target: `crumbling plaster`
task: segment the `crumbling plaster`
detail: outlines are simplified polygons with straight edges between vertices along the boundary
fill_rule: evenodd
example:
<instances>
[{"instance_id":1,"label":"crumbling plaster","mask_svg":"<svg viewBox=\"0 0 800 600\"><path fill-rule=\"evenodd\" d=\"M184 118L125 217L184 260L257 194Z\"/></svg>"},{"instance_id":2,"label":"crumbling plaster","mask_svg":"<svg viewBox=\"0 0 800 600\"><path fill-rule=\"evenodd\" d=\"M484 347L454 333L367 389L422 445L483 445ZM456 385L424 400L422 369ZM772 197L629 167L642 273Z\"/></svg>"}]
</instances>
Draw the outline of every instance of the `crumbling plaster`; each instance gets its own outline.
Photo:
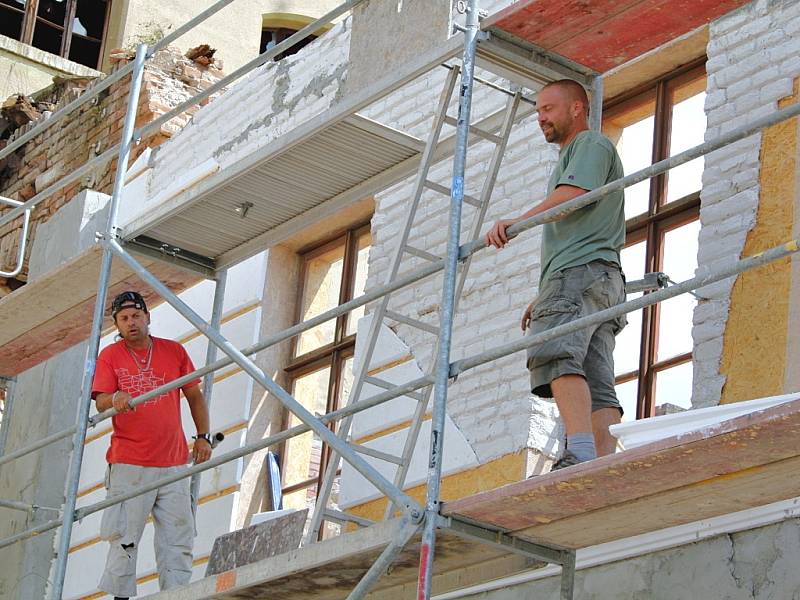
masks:
<instances>
[{"instance_id":1,"label":"crumbling plaster","mask_svg":"<svg viewBox=\"0 0 800 600\"><path fill-rule=\"evenodd\" d=\"M100 72L63 58L43 51L0 34L0 102L13 94L24 94L29 95L50 85L54 76L67 77L93 77L100 76Z\"/></svg>"},{"instance_id":2,"label":"crumbling plaster","mask_svg":"<svg viewBox=\"0 0 800 600\"><path fill-rule=\"evenodd\" d=\"M575 600L667 600L709 598L724 600L786 600L800 598L800 572L796 567L800 552L800 520L795 518L763 527L719 536L703 541L578 571L576 575ZM560 577L551 577L528 583L461 597L478 600L520 600L534 598L545 600L556 600L559 596Z\"/></svg>"},{"instance_id":3,"label":"crumbling plaster","mask_svg":"<svg viewBox=\"0 0 800 600\"><path fill-rule=\"evenodd\" d=\"M166 189L182 174L209 160L215 161L221 169L234 165L244 157L274 141L295 127L328 109L340 98L342 84L347 74L347 63L349 47L350 24L348 18L301 51L278 62L269 62L256 69L234 85L227 93L198 111L187 126L153 155L150 165L153 169L148 194L151 198L161 190Z\"/></svg>"},{"instance_id":4,"label":"crumbling plaster","mask_svg":"<svg viewBox=\"0 0 800 600\"><path fill-rule=\"evenodd\" d=\"M707 124L705 139L710 140L744 123L776 110L778 100L792 94L793 79L800 74L800 62L796 41L800 26L800 4L783 0L758 0L711 23L706 66L708 77L706 104ZM744 251L746 238L755 225L761 190L759 179L762 137L759 133L708 155L705 160L700 214L701 224L698 255L699 272L718 268L738 260ZM693 339L694 378L692 403L695 408L719 404L726 379L720 368L731 301L732 278L701 289L700 294L709 299L699 303L694 313Z\"/></svg>"},{"instance_id":5,"label":"crumbling plaster","mask_svg":"<svg viewBox=\"0 0 800 600\"><path fill-rule=\"evenodd\" d=\"M261 36L263 15L282 13L305 16L314 19L321 17L339 4L339 0L236 0L181 37L177 42L183 50L207 43L218 50L216 57L222 60L226 71L232 71L258 55ZM202 7L192 0L180 0L169 2L161 2L157 0L120 0L113 3L108 36L107 48L125 47L130 48L143 41L151 43L180 26L199 13Z\"/></svg>"}]
</instances>

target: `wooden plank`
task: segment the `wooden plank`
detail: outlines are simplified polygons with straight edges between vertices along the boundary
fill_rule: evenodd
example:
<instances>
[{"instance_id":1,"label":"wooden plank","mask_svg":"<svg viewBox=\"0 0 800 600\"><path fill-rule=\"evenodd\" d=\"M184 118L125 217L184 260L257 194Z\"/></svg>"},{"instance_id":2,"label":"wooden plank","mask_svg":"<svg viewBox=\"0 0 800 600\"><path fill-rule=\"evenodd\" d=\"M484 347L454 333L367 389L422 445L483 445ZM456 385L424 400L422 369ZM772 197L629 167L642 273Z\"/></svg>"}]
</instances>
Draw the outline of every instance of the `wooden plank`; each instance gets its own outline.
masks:
<instances>
[{"instance_id":1,"label":"wooden plank","mask_svg":"<svg viewBox=\"0 0 800 600\"><path fill-rule=\"evenodd\" d=\"M399 520L392 520L334 538L195 582L187 586L152 596L160 600L193 600L209 597L231 599L268 598L272 600L345 599L399 528ZM535 566L535 561L494 549L480 543L465 540L445 531L438 536L433 589L435 594L471 585L490 578L514 574ZM401 553L388 573L378 581L370 598L381 599L409 597L408 590L415 590L418 568L420 539L417 535Z\"/></svg>"},{"instance_id":2,"label":"wooden plank","mask_svg":"<svg viewBox=\"0 0 800 600\"><path fill-rule=\"evenodd\" d=\"M514 536L541 543L559 544L575 548L581 548L709 518L775 502L800 495L797 475L800 471L800 456L698 482L691 485L556 521L550 524L536 526L513 532Z\"/></svg>"},{"instance_id":3,"label":"wooden plank","mask_svg":"<svg viewBox=\"0 0 800 600\"><path fill-rule=\"evenodd\" d=\"M701 430L662 440L630 450L445 504L443 514L457 516L569 547L580 547L697 520L800 495L800 483L796 476L787 476L800 456L800 399L776 407L742 416ZM607 527L587 528L595 515L611 519ZM638 516L626 517L630 506L639 511ZM727 496L729 501L716 501L722 496Z\"/></svg>"},{"instance_id":4,"label":"wooden plank","mask_svg":"<svg viewBox=\"0 0 800 600\"><path fill-rule=\"evenodd\" d=\"M0 374L8 376L18 374L87 339L90 335L102 252L99 246L94 246L61 266L34 280L0 300ZM139 257L140 262L173 291L180 292L202 280L200 275L154 259ZM111 270L109 298L128 289L138 290L145 298L150 308L160 303L161 299L119 261L113 261ZM110 330L113 326L107 306L104 330Z\"/></svg>"},{"instance_id":5,"label":"wooden plank","mask_svg":"<svg viewBox=\"0 0 800 600\"><path fill-rule=\"evenodd\" d=\"M484 29L499 29L540 47L568 58L602 73L642 55L727 13L748 3L748 0L572 0L556 3L545 0L521 0L491 16L481 24Z\"/></svg>"},{"instance_id":6,"label":"wooden plank","mask_svg":"<svg viewBox=\"0 0 800 600\"><path fill-rule=\"evenodd\" d=\"M546 49L553 49L558 45L600 24L610 20L626 9L639 4L642 0L563 0L559 2L549 2L538 0L525 0L513 4L482 22L483 29L494 26L525 40L530 41Z\"/></svg>"}]
</instances>

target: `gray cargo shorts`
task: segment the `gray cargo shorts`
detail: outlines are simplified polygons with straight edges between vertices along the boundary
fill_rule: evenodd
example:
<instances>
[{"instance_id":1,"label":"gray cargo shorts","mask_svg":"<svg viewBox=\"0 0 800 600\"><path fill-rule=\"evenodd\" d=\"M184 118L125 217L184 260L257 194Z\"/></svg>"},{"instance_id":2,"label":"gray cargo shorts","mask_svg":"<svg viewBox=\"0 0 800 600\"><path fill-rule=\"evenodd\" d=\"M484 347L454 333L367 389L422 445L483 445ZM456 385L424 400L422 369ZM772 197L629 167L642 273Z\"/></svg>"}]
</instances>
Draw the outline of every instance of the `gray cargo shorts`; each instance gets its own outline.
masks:
<instances>
[{"instance_id":1,"label":"gray cargo shorts","mask_svg":"<svg viewBox=\"0 0 800 600\"><path fill-rule=\"evenodd\" d=\"M531 371L531 392L542 397L553 397L550 384L554 379L567 374L582 375L586 380L592 397L592 411L607 408L616 408L623 412L616 395L613 356L615 337L628 321L623 317L591 326L528 349L527 367ZM569 268L553 273L543 287L533 311L528 335L535 335L557 326L614 306L625 301L625 281L619 267L603 261L594 261L587 264Z\"/></svg>"}]
</instances>

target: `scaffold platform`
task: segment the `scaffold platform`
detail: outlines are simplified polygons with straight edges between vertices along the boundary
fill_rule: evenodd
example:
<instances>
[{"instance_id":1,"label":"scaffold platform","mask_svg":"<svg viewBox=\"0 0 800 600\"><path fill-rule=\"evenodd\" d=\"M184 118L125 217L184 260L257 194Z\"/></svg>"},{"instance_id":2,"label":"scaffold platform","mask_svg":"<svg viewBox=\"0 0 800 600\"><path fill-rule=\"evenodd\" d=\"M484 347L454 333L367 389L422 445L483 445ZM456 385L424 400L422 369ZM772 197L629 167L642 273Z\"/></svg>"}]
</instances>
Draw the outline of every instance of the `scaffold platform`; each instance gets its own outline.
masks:
<instances>
[{"instance_id":1,"label":"scaffold platform","mask_svg":"<svg viewBox=\"0 0 800 600\"><path fill-rule=\"evenodd\" d=\"M444 504L434 567L433 594L438 594L536 568L536 561L498 545L495 535L502 534L508 539L576 550L800 496L800 481L795 477L800 467L800 400L796 400L585 463ZM204 579L180 589L149 596L159 600L192 600L204 598L344 599L397 532L399 520L394 519ZM418 536L408 543L387 574L379 579L368 599L412 598L416 583L419 543ZM474 536L485 535L483 542Z\"/></svg>"}]
</instances>

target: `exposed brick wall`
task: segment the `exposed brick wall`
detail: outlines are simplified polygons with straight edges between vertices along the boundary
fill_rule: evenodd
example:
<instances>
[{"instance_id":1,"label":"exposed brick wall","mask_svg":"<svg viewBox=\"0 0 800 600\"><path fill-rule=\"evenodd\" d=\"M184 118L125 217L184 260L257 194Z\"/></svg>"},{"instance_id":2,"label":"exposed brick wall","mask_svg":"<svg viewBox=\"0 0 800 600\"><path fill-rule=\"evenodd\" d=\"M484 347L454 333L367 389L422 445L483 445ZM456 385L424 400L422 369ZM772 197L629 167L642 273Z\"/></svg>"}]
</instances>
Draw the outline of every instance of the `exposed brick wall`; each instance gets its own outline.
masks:
<instances>
[{"instance_id":1,"label":"exposed brick wall","mask_svg":"<svg viewBox=\"0 0 800 600\"><path fill-rule=\"evenodd\" d=\"M797 52L797 37L800 32L800 3L758 0L710 24L707 70L708 78L706 105L707 123L706 140L713 139L734 128L776 110L778 100L792 93L793 78L800 76L800 56ZM704 169L700 216L702 227L699 238L698 263L701 269L715 269L739 260L748 233L755 225L760 193L759 181L761 134L757 134L706 156ZM710 299L698 304L694 314L694 374L692 403L696 408L719 404L725 377L720 374L720 363L733 283L733 278L700 290L701 295Z\"/></svg>"},{"instance_id":2,"label":"exposed brick wall","mask_svg":"<svg viewBox=\"0 0 800 600\"><path fill-rule=\"evenodd\" d=\"M25 201L119 142L126 112L130 77L126 77L102 92L97 100L90 101L59 123L46 130L0 163L0 195ZM140 126L152 121L178 104L211 85L223 75L215 66L203 67L186 58L177 49L171 48L160 52L147 63L138 109L136 125ZM111 194L116 167L116 159L77 182L68 185L38 205L34 211L29 248L38 224L44 222L82 189L89 188ZM196 109L192 109L170 121L132 149L132 161L146 148L157 146L184 127ZM0 230L0 265L8 271L17 259L20 220ZM71 102L80 92L61 98L60 106ZM14 133L19 137L36 123L30 123ZM26 267L19 279L27 277L27 256Z\"/></svg>"}]
</instances>

